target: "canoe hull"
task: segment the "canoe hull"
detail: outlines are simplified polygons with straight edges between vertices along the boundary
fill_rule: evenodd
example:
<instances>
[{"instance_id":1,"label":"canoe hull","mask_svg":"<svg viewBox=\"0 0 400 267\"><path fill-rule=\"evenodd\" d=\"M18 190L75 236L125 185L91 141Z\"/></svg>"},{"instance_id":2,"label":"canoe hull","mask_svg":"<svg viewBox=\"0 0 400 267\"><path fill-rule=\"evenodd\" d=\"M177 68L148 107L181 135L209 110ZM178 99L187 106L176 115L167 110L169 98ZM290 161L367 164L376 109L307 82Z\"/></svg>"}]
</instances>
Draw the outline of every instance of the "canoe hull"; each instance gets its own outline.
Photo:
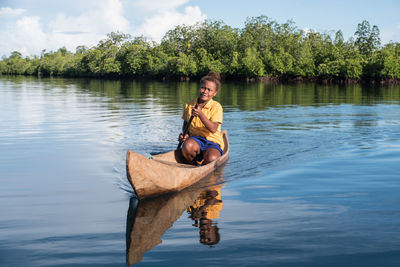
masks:
<instances>
[{"instance_id":1,"label":"canoe hull","mask_svg":"<svg viewBox=\"0 0 400 267\"><path fill-rule=\"evenodd\" d=\"M192 165L184 164L180 163L180 151L170 151L170 152L154 156L153 159L149 159L135 152L128 150L127 155L127 173L128 179L139 199L140 199L172 192L179 191L195 183L215 170L227 160L229 152L229 144L226 131L223 131L223 135L225 144L225 148L224 155L206 165L197 167Z\"/></svg>"}]
</instances>

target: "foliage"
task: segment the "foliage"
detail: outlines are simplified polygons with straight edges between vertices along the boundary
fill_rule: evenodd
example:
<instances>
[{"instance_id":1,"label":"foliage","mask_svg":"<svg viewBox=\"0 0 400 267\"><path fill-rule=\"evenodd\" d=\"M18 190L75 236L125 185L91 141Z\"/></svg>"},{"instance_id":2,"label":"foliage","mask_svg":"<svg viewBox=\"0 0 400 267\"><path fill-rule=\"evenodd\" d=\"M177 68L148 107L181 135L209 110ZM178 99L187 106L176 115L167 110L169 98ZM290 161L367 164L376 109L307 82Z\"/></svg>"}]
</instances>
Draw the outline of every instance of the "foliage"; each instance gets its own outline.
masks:
<instances>
[{"instance_id":1,"label":"foliage","mask_svg":"<svg viewBox=\"0 0 400 267\"><path fill-rule=\"evenodd\" d=\"M262 60L261 60L257 50L253 47L246 49L244 57L242 59L242 74L243 74L248 77L252 77L263 76L265 72Z\"/></svg>"},{"instance_id":2,"label":"foliage","mask_svg":"<svg viewBox=\"0 0 400 267\"><path fill-rule=\"evenodd\" d=\"M142 37L133 37L119 32L113 32L93 47L78 46L73 54L64 47L54 51L47 52L43 50L40 56L24 57L16 50L8 57L3 57L0 61L0 73L9 74L59 76L123 77L199 77L213 70L230 77L247 77L272 76L280 78L295 77L315 77L323 79L336 79L391 78L400 79L400 43L390 43L380 47L379 28L375 25L371 26L367 20L358 24L353 38L345 41L340 30L331 35L326 33L299 30L292 20L281 24L265 16L261 16L246 19L244 29L235 29L219 21L207 21L190 26L180 25L167 32L159 44Z\"/></svg>"},{"instance_id":3,"label":"foliage","mask_svg":"<svg viewBox=\"0 0 400 267\"><path fill-rule=\"evenodd\" d=\"M380 74L384 77L391 78L399 78L400 76L400 44L398 43L390 43L386 45L385 45L380 52L379 56L383 67Z\"/></svg>"},{"instance_id":4,"label":"foliage","mask_svg":"<svg viewBox=\"0 0 400 267\"><path fill-rule=\"evenodd\" d=\"M357 27L357 31L355 33L356 38L357 36L355 43L362 55L369 56L379 47L380 43L380 39L379 34L380 32L378 26L374 25L371 29L371 27L368 21L364 20L363 22L359 23Z\"/></svg>"}]
</instances>

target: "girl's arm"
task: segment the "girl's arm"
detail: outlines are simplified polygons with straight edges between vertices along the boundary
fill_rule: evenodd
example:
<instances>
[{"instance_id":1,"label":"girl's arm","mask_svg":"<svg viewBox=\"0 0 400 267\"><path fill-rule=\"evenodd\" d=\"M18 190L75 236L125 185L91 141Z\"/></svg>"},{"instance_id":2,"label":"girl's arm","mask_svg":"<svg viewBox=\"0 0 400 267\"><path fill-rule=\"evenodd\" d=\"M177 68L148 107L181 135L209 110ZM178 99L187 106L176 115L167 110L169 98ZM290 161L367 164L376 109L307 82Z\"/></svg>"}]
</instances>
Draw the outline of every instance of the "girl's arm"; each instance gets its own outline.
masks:
<instances>
[{"instance_id":1,"label":"girl's arm","mask_svg":"<svg viewBox=\"0 0 400 267\"><path fill-rule=\"evenodd\" d=\"M198 108L193 108L192 113L195 117L199 117L202 122L204 125L210 132L215 133L218 129L219 124L218 122L214 122L208 119L202 111L200 107L196 107Z\"/></svg>"}]
</instances>

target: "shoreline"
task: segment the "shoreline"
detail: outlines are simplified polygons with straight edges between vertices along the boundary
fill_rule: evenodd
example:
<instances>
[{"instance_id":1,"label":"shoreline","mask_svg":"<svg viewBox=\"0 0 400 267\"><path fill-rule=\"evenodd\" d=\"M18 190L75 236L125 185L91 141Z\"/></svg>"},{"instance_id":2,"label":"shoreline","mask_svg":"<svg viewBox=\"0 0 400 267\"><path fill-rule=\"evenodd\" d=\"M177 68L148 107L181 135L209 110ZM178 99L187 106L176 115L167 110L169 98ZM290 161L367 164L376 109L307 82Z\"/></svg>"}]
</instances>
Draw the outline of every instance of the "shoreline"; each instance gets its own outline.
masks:
<instances>
[{"instance_id":1,"label":"shoreline","mask_svg":"<svg viewBox=\"0 0 400 267\"><path fill-rule=\"evenodd\" d=\"M296 77L269 77L268 76L264 77L246 78L245 77L245 81L250 83L254 82L267 83L308 83L331 84L342 84L346 85L351 84L370 84L391 85L400 85L400 79L396 78L360 78L358 79L346 78L328 77L330 78L312 77L304 77L300 76Z\"/></svg>"},{"instance_id":2,"label":"shoreline","mask_svg":"<svg viewBox=\"0 0 400 267\"><path fill-rule=\"evenodd\" d=\"M349 78L327 77L328 78L316 77L288 76L283 76L279 77L273 76L245 77L229 76L221 74L222 80L229 81L236 81L248 83L307 83L330 84L341 84L345 85L356 84L389 85L400 85L400 78L361 78L355 79ZM162 76L139 76L105 75L101 76L91 75L37 75L15 74L0 74L0 76L6 77L7 76L22 76L26 77L53 78L74 78L116 80L125 80L148 81L171 81L184 82L197 81L202 77L192 76L168 76L170 75Z\"/></svg>"}]
</instances>

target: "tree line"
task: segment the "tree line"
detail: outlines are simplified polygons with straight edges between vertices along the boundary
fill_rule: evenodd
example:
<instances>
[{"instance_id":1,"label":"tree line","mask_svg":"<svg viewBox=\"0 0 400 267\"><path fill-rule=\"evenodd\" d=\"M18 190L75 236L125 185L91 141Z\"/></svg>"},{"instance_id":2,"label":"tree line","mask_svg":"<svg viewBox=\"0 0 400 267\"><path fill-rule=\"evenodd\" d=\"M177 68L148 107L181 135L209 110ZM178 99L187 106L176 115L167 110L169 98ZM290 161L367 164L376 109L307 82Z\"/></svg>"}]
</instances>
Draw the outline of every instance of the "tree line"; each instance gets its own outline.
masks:
<instances>
[{"instance_id":1,"label":"tree line","mask_svg":"<svg viewBox=\"0 0 400 267\"><path fill-rule=\"evenodd\" d=\"M400 42L391 42L382 46L378 27L366 21L359 23L353 37L346 41L340 30L333 34L299 30L292 20L281 24L265 16L247 18L243 29L232 28L221 21L208 21L191 26L181 25L167 32L159 44L142 37L135 37L119 32L113 32L93 47L78 46L73 54L64 47L50 52L42 51L41 55L26 57L16 50L8 57L3 57L0 63L0 73L7 74L76 77L181 78L187 79L204 75L210 70L216 71L228 78L248 78L267 77L276 79L307 78L346 80L374 79L375 80L400 79Z\"/></svg>"}]
</instances>

